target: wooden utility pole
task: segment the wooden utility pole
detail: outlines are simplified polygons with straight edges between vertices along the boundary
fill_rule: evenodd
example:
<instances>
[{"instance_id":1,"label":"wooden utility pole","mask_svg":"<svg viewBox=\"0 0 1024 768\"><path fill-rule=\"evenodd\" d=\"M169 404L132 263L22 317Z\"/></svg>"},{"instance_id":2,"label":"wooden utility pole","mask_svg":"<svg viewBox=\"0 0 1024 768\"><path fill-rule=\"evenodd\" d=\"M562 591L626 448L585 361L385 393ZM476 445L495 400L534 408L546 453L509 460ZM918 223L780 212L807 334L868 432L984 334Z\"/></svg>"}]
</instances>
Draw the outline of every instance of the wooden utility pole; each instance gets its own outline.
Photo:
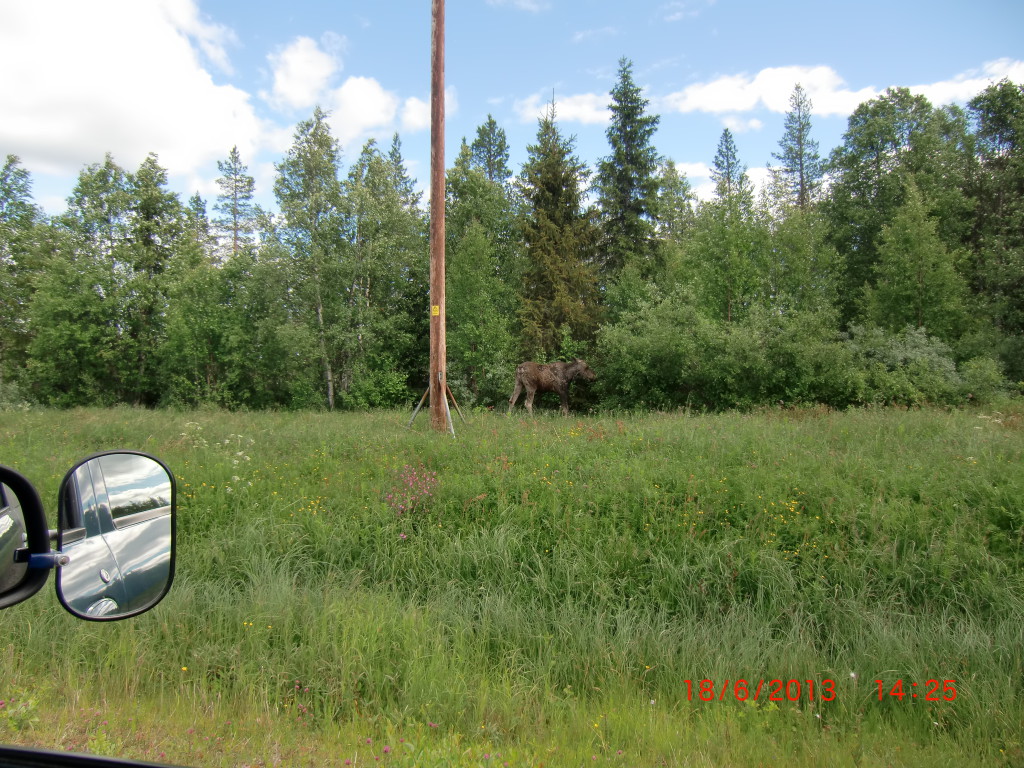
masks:
<instances>
[{"instance_id":1,"label":"wooden utility pole","mask_svg":"<svg viewBox=\"0 0 1024 768\"><path fill-rule=\"evenodd\" d=\"M431 423L435 430L447 431L451 422L447 401L445 315L445 209L446 205L444 136L445 132L444 89L444 0L432 0L431 99L431 162L430 227L429 239L430 255L430 376L429 384Z\"/></svg>"}]
</instances>

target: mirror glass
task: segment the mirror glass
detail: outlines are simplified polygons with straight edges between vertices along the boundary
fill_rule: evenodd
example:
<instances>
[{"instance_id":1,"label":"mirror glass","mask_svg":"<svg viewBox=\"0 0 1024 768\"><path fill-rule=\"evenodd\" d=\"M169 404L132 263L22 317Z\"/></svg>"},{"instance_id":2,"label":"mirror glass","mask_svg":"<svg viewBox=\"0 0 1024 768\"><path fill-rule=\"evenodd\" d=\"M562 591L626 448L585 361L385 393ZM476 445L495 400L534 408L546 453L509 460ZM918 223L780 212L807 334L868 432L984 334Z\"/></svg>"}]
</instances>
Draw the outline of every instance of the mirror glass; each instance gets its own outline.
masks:
<instances>
[{"instance_id":1,"label":"mirror glass","mask_svg":"<svg viewBox=\"0 0 1024 768\"><path fill-rule=\"evenodd\" d=\"M103 620L124 618L146 611L160 601L170 588L174 570L175 492L172 474L164 465L153 457L138 453L118 452L91 457L70 470L62 482L59 500L59 550L69 561L57 570L57 595L64 607L81 618Z\"/></svg>"}]
</instances>

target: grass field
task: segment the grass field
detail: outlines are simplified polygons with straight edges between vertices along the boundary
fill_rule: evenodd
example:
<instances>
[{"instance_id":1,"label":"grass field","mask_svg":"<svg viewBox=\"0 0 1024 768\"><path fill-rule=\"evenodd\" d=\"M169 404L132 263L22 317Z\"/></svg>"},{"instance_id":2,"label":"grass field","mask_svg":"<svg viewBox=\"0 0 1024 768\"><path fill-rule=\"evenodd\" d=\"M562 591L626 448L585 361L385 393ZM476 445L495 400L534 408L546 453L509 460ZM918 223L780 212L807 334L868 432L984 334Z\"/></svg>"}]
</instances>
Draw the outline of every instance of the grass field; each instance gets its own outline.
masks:
<instances>
[{"instance_id":1,"label":"grass field","mask_svg":"<svg viewBox=\"0 0 1024 768\"><path fill-rule=\"evenodd\" d=\"M143 617L110 624L82 623L63 613L49 588L31 601L0 613L0 741L205 766L306 765L479 766L1024 765L1024 410L1019 403L995 410L777 410L750 414L508 418L483 412L456 426L456 438L431 432L424 417L407 430L408 413L313 414L92 410L7 412L0 427L0 462L25 472L51 503L64 470L83 455L107 448L141 449L162 457L176 473L179 497L178 575L168 599Z\"/></svg>"}]
</instances>

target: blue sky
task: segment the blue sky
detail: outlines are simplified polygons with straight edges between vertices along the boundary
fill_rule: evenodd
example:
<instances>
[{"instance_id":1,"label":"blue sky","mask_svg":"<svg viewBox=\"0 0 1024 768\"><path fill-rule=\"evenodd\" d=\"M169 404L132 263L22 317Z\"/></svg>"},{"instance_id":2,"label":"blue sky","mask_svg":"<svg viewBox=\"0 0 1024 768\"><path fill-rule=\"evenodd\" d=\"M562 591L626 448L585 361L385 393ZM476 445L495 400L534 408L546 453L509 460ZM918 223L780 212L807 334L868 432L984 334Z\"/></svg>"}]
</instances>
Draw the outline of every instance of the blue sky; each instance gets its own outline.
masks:
<instances>
[{"instance_id":1,"label":"blue sky","mask_svg":"<svg viewBox=\"0 0 1024 768\"><path fill-rule=\"evenodd\" d=\"M609 151L605 135L609 97L621 56L633 61L634 76L662 121L653 140L659 152L675 161L698 190L708 186L708 171L724 126L733 130L740 156L756 181L776 152L792 87L800 81L814 104L813 132L824 156L839 143L852 109L891 86L906 86L937 103L964 103L989 83L1005 78L1024 83L1024 3L1014 0L825 3L790 0L446 0L447 165L452 165L462 137L471 139L490 113L508 133L513 171L519 169L536 134L538 115L554 97L561 132L576 138L576 155L592 168ZM316 104L328 110L347 165L370 137L387 145L397 130L411 174L424 189L429 179L430 0L0 0L0 155L16 154L32 175L36 201L52 214L62 211L80 170L110 154L130 171L151 151L170 172L170 186L185 199L198 190L212 207L218 164L236 144L256 181L259 200L273 210L273 166L288 148L297 122L310 116Z\"/></svg>"}]
</instances>

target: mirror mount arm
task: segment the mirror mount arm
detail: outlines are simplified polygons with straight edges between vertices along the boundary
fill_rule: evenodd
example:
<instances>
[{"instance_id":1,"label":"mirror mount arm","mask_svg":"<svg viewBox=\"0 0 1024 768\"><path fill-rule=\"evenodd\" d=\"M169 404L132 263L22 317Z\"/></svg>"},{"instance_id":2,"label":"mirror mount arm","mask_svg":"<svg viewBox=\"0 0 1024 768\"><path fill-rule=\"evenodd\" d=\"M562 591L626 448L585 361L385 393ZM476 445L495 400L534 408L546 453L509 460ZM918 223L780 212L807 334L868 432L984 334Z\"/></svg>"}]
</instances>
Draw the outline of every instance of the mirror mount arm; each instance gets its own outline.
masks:
<instances>
[{"instance_id":1,"label":"mirror mount arm","mask_svg":"<svg viewBox=\"0 0 1024 768\"><path fill-rule=\"evenodd\" d=\"M14 561L20 563L27 563L29 570L43 569L47 570L66 565L70 562L70 557L62 552L31 553L27 548L22 548L14 551Z\"/></svg>"}]
</instances>

